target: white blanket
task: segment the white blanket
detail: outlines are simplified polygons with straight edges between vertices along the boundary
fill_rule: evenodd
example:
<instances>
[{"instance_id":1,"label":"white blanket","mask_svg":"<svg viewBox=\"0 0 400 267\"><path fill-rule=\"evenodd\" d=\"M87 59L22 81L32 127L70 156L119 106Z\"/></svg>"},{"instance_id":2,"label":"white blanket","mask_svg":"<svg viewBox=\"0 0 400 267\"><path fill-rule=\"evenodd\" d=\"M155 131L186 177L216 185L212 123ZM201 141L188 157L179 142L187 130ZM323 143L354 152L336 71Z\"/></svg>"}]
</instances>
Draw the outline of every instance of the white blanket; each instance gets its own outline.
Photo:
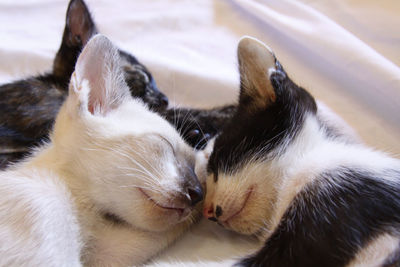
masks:
<instances>
[{"instance_id":1,"label":"white blanket","mask_svg":"<svg viewBox=\"0 0 400 267\"><path fill-rule=\"evenodd\" d=\"M88 4L100 30L121 47L136 55L152 71L159 86L175 104L198 107L208 107L234 102L237 96L238 80L236 57L236 45L241 35L253 35L270 46L293 79L327 104L352 125L368 144L395 154L400 153L400 48L400 2L396 0L337 0L321 1L299 0L124 0L116 1L88 0ZM49 70L56 51L60 43L68 0L0 0L0 83L6 82ZM252 251L259 244L254 240L233 234L207 221L203 221L157 259L161 264L175 259L188 262L225 259Z\"/></svg>"}]
</instances>

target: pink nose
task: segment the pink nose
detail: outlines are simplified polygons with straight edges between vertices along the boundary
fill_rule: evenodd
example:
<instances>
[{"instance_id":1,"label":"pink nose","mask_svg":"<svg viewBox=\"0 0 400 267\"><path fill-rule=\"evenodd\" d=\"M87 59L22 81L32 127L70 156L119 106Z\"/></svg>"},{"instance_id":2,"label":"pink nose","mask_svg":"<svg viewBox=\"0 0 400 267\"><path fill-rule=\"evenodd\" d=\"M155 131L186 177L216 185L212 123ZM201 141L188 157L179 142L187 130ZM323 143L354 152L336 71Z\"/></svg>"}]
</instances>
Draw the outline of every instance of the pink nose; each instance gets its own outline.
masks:
<instances>
[{"instance_id":1,"label":"pink nose","mask_svg":"<svg viewBox=\"0 0 400 267\"><path fill-rule=\"evenodd\" d=\"M215 218L213 205L211 202L211 205L207 206L203 209L203 216L208 219L212 220L214 219L215 221Z\"/></svg>"}]
</instances>

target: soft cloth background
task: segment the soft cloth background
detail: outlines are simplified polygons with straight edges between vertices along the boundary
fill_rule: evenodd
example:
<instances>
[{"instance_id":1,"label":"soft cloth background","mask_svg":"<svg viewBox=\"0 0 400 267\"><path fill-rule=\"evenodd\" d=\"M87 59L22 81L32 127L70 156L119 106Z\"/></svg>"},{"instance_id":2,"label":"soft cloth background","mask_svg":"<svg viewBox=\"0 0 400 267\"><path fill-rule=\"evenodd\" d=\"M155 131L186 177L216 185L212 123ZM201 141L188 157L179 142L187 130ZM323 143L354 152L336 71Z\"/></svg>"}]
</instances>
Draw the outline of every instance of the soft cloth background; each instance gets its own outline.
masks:
<instances>
[{"instance_id":1,"label":"soft cloth background","mask_svg":"<svg viewBox=\"0 0 400 267\"><path fill-rule=\"evenodd\" d=\"M349 123L369 145L391 153L398 157L400 152L400 41L400 2L396 0L233 0L122 0L118 1L88 0L88 4L100 31L108 36L121 47L136 55L153 73L159 86L175 104L199 107L208 107L234 102L237 96L238 80L236 56L236 45L241 35L252 35L263 41L271 47L287 71L297 83L307 88L318 98L326 103ZM51 68L52 61L60 43L68 0L0 0L0 83L44 72ZM176 258L183 261L224 259L230 255L239 255L258 246L255 241L225 231L211 223L204 221L162 255L160 261Z\"/></svg>"}]
</instances>

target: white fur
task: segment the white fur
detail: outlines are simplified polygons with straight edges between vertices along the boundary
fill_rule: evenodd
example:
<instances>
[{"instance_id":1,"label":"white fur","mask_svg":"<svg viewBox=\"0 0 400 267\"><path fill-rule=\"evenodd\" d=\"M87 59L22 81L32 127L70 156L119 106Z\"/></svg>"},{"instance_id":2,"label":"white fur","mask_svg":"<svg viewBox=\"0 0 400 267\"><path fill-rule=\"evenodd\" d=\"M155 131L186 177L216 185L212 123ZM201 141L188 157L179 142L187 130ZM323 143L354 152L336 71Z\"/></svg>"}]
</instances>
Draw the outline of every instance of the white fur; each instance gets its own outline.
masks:
<instances>
[{"instance_id":1,"label":"white fur","mask_svg":"<svg viewBox=\"0 0 400 267\"><path fill-rule=\"evenodd\" d=\"M72 204L71 195L67 189L51 171L36 169L26 168L22 170L4 172L0 174L0 266L80 266L79 256L82 245L80 238L80 229L78 225L75 208Z\"/></svg>"},{"instance_id":2,"label":"white fur","mask_svg":"<svg viewBox=\"0 0 400 267\"><path fill-rule=\"evenodd\" d=\"M399 239L390 235L386 234L382 234L377 238L373 240L363 249L362 249L348 265L348 267L372 267L383 266L386 260L388 255L395 251L398 247L399 243Z\"/></svg>"},{"instance_id":3,"label":"white fur","mask_svg":"<svg viewBox=\"0 0 400 267\"><path fill-rule=\"evenodd\" d=\"M238 172L233 175L220 173L217 185L212 180L212 174L207 179L207 194L205 204L206 208L210 203L216 203L223 207L224 213L218 220L226 227L242 233L251 234L257 233L261 239L266 240L277 226L286 210L295 196L310 182L319 177L322 172L342 166L347 166L351 168L359 168L367 171L376 172L389 168L400 169L400 162L380 152L375 151L358 143L350 144L341 140L327 139L314 116L308 116L303 128L297 137L287 148L283 155L267 162L250 161ZM398 244L400 239L396 237L390 236L383 240L379 239L380 246L372 245L365 249L369 251L375 249L374 254L366 252L361 252L356 261L352 262L349 266L362 266L367 263L371 265L372 260L380 262L391 253ZM240 215L226 223L222 222L243 207L245 199L250 189L254 190ZM387 179L393 182L393 176L382 176L382 179ZM353 134L349 138L354 138Z\"/></svg>"},{"instance_id":4,"label":"white fur","mask_svg":"<svg viewBox=\"0 0 400 267\"><path fill-rule=\"evenodd\" d=\"M275 225L278 223L283 213L286 209L293 198L306 184L319 177L321 173L328 170L332 170L341 166L347 166L351 168L359 168L368 171L376 172L389 168L400 168L400 162L380 152L375 151L361 144L356 143L352 144L345 143L340 140L326 139L314 116L308 116L300 133L287 149L284 155L278 158L271 164L280 169L283 174L278 190L280 192L277 198L276 209L276 213L274 217ZM390 177L381 177L384 179L393 179Z\"/></svg>"},{"instance_id":5,"label":"white fur","mask_svg":"<svg viewBox=\"0 0 400 267\"><path fill-rule=\"evenodd\" d=\"M233 174L221 172L218 175L218 183L213 182L214 174L209 175L207 179L207 193L205 203L206 210L215 210L214 206L218 205L222 207L223 213L217 220L226 227L238 232L248 234L257 234L263 240L267 239L277 226L285 212L296 195L309 183L321 177L321 173L344 166L353 169L360 169L374 173L384 173L384 169L393 169L400 170L400 161L380 152L375 151L363 145L354 132L344 121L319 102L317 114L306 114L304 124L294 140L278 147L274 157L261 161L256 157L248 159L241 168ZM253 85L257 88L245 88L247 94L251 96L253 102L262 101L257 99L270 95L271 88L265 87L257 87L257 83L264 83L267 76L265 70L271 66L271 51L256 40L247 38L241 41L238 50L240 64L247 67L241 69L241 79L253 79L245 82ZM381 246L381 250L374 254L378 260L382 260L392 252L393 244L399 244L399 237L385 236L377 237L377 241ZM321 122L334 128L341 137L331 138L327 137L324 127L321 127ZM355 265L367 263L371 258L366 257L361 251ZM381 179L399 183L399 181L388 175L382 175ZM374 242L366 249L377 248ZM251 93L256 90L264 92L257 95ZM385 241L388 246L382 246Z\"/></svg>"},{"instance_id":6,"label":"white fur","mask_svg":"<svg viewBox=\"0 0 400 267\"><path fill-rule=\"evenodd\" d=\"M142 102L131 98L127 87L122 78L117 50L106 37L97 35L89 42L80 56L71 81L69 95L56 120L50 143L39 149L32 158L0 174L0 266L124 266L141 264L171 243L196 217L196 211L182 200L186 193L183 187L179 167L195 160L194 152L183 141L175 130L165 120L148 110ZM121 225L104 218L105 212L114 214L124 221Z\"/></svg>"}]
</instances>

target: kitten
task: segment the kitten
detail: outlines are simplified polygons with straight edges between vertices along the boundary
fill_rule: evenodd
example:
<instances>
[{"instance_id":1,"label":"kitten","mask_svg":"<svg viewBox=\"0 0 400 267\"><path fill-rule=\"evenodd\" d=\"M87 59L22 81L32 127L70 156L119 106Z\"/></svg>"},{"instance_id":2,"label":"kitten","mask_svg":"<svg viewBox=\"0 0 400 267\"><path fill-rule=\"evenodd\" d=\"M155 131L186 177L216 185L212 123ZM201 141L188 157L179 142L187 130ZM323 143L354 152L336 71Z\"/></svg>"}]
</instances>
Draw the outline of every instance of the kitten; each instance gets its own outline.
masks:
<instances>
[{"instance_id":1,"label":"kitten","mask_svg":"<svg viewBox=\"0 0 400 267\"><path fill-rule=\"evenodd\" d=\"M4 169L9 163L18 161L29 153L31 147L46 139L51 128L56 114L67 94L67 86L78 56L82 48L93 35L97 33L97 28L88 8L83 0L71 0L67 9L66 22L61 45L56 55L51 72L46 74L18 81L0 86L0 169ZM167 110L168 98L158 90L157 86L150 72L132 55L120 50L120 55L123 61L125 80L130 88L131 94L144 100L152 110L159 112L175 127L179 130L186 142L197 149L204 149L209 140L217 134L226 122L233 114L236 107L232 105L209 109L171 108Z\"/></svg>"},{"instance_id":2,"label":"kitten","mask_svg":"<svg viewBox=\"0 0 400 267\"><path fill-rule=\"evenodd\" d=\"M239 43L238 54L241 87L238 108L232 119L217 137L208 165L207 189L204 212L204 216L227 228L243 234L255 234L266 242L258 252L239 261L238 266L400 266L400 161L382 153L374 151L361 144L351 130L320 104L305 90L294 83L288 76L269 48L257 40L245 36Z\"/></svg>"},{"instance_id":3,"label":"kitten","mask_svg":"<svg viewBox=\"0 0 400 267\"><path fill-rule=\"evenodd\" d=\"M69 94L56 119L50 143L44 145L35 152L34 156L0 173L0 266L129 266L141 264L171 243L196 217L196 206L202 199L202 189L194 171L195 151L187 145L172 126L157 114L149 110L139 98L132 98L120 67L120 53L106 37L98 35L90 40L79 57L69 87Z\"/></svg>"},{"instance_id":4,"label":"kitten","mask_svg":"<svg viewBox=\"0 0 400 267\"><path fill-rule=\"evenodd\" d=\"M11 161L15 161L25 155L29 148L45 140L52 126L56 115L67 94L69 81L79 54L83 47L93 35L97 33L97 28L86 5L83 0L71 0L67 10L65 27L61 45L54 60L52 71L46 74L17 81L0 86L0 169L5 167ZM124 71L124 78L129 87L132 96L142 98L152 110L159 111L165 110L168 105L168 98L159 91L151 73L132 55L119 49Z\"/></svg>"},{"instance_id":5,"label":"kitten","mask_svg":"<svg viewBox=\"0 0 400 267\"><path fill-rule=\"evenodd\" d=\"M217 135L233 115L237 109L236 105L227 105L209 109L177 108L170 108L161 113L170 123L176 127L185 141L194 148L200 150L204 149L210 140Z\"/></svg>"}]
</instances>

